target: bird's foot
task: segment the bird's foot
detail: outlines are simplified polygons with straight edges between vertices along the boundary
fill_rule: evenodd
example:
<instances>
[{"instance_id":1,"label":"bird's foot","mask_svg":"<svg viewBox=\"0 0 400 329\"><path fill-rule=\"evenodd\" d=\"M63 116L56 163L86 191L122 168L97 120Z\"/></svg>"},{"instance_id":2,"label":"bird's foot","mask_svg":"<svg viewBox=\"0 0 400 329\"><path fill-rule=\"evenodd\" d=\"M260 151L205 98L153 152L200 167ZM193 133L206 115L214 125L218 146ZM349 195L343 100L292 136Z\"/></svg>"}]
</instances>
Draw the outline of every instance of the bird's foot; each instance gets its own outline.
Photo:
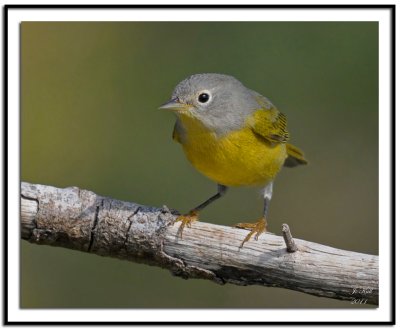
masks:
<instances>
[{"instance_id":1,"label":"bird's foot","mask_svg":"<svg viewBox=\"0 0 400 329\"><path fill-rule=\"evenodd\" d=\"M181 239L182 237L183 231L185 227L189 227L190 228L192 223L198 220L199 216L199 212L193 210L188 213L189 214L181 215L176 218L175 222L181 222L181 224L177 232L180 237Z\"/></svg>"},{"instance_id":2,"label":"bird's foot","mask_svg":"<svg viewBox=\"0 0 400 329\"><path fill-rule=\"evenodd\" d=\"M255 234L254 240L258 240L258 238L262 233L267 231L267 223L266 219L263 217L256 222L254 223L239 223L233 226L235 227L250 230L250 231L242 242L239 248L242 248L246 242L250 240L251 237Z\"/></svg>"}]
</instances>

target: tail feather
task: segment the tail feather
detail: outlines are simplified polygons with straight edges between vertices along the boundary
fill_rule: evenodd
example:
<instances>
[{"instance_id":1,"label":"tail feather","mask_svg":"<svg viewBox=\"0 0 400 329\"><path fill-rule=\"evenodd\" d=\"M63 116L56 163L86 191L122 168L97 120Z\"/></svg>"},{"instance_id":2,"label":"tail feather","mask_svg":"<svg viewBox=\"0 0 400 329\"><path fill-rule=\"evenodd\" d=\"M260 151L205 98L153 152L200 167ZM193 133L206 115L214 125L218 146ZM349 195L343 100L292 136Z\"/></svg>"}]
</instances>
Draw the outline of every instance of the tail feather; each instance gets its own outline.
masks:
<instances>
[{"instance_id":1,"label":"tail feather","mask_svg":"<svg viewBox=\"0 0 400 329\"><path fill-rule=\"evenodd\" d=\"M286 144L287 153L288 155L284 163L285 168L286 167L295 167L299 165L304 165L308 163L308 162L305 158L304 153L298 148L290 144Z\"/></svg>"}]
</instances>

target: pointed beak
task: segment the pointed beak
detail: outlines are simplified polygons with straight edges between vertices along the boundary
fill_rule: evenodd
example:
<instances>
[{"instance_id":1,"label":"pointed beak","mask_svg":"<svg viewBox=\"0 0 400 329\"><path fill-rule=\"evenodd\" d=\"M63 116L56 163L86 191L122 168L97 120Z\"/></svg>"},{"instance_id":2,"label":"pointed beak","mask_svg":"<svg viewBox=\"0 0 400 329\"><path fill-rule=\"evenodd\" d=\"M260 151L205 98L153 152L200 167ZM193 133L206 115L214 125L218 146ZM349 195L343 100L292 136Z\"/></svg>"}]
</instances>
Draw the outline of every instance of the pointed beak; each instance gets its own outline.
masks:
<instances>
[{"instance_id":1,"label":"pointed beak","mask_svg":"<svg viewBox=\"0 0 400 329\"><path fill-rule=\"evenodd\" d=\"M178 98L175 98L168 101L160 106L159 109L165 109L175 111L183 110L188 108L190 106L187 104L181 103Z\"/></svg>"}]
</instances>

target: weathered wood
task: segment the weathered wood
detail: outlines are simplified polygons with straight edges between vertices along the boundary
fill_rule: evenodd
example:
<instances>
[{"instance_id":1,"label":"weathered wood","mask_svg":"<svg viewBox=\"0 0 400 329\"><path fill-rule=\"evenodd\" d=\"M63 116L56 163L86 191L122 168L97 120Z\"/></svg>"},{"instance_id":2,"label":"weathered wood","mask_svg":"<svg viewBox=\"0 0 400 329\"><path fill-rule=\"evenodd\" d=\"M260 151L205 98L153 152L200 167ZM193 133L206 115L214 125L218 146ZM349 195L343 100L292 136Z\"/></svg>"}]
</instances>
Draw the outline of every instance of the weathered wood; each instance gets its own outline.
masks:
<instances>
[{"instance_id":1,"label":"weathered wood","mask_svg":"<svg viewBox=\"0 0 400 329\"><path fill-rule=\"evenodd\" d=\"M287 245L283 237L268 233L261 235L258 241L250 240L241 250L239 247L247 232L240 229L200 222L193 223L191 227L184 230L182 240L178 235L179 224L174 225L176 214L172 214L167 207L155 208L98 196L94 193L74 187L61 189L53 187L22 182L21 187L21 237L32 243L57 246L154 265L169 269L173 274L185 278L199 278L208 279L220 284L229 283L240 285L259 285L285 288L305 292L313 295L378 305L379 288L378 283L378 256L363 254L334 248L289 237L284 225L284 233L290 241ZM296 247L297 251L288 252L289 244Z\"/></svg>"},{"instance_id":2,"label":"weathered wood","mask_svg":"<svg viewBox=\"0 0 400 329\"><path fill-rule=\"evenodd\" d=\"M296 252L298 249L292 236L290 230L289 226L287 224L283 224L282 227L282 232L283 236L287 249L288 252Z\"/></svg>"}]
</instances>

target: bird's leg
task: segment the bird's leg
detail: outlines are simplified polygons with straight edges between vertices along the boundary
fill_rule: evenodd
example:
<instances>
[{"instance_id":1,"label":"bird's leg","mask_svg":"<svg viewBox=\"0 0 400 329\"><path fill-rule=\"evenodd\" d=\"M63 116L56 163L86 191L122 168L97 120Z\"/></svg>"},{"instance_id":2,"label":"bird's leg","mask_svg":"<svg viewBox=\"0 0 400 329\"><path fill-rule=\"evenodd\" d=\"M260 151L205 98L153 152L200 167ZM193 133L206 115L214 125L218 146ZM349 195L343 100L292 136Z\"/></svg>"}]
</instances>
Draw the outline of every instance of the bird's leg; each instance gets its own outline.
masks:
<instances>
[{"instance_id":1,"label":"bird's leg","mask_svg":"<svg viewBox=\"0 0 400 329\"><path fill-rule=\"evenodd\" d=\"M182 223L181 224L178 230L178 235L182 238L183 229L186 227L190 227L193 222L198 220L199 214L199 212L210 204L218 199L223 196L226 192L228 188L226 186L218 184L218 189L216 194L212 196L202 203L188 212L188 213L184 215L180 215L175 221L176 222L180 221Z\"/></svg>"},{"instance_id":2,"label":"bird's leg","mask_svg":"<svg viewBox=\"0 0 400 329\"><path fill-rule=\"evenodd\" d=\"M250 239L255 233L255 240L258 240L258 238L262 233L267 231L267 216L270 202L272 197L273 189L273 183L272 181L266 185L266 186L263 190L264 206L263 213L263 217L258 220L257 222L253 223L239 223L234 226L236 227L246 229L250 230L250 231L242 242L239 248L242 248L246 242L250 240Z\"/></svg>"}]
</instances>

